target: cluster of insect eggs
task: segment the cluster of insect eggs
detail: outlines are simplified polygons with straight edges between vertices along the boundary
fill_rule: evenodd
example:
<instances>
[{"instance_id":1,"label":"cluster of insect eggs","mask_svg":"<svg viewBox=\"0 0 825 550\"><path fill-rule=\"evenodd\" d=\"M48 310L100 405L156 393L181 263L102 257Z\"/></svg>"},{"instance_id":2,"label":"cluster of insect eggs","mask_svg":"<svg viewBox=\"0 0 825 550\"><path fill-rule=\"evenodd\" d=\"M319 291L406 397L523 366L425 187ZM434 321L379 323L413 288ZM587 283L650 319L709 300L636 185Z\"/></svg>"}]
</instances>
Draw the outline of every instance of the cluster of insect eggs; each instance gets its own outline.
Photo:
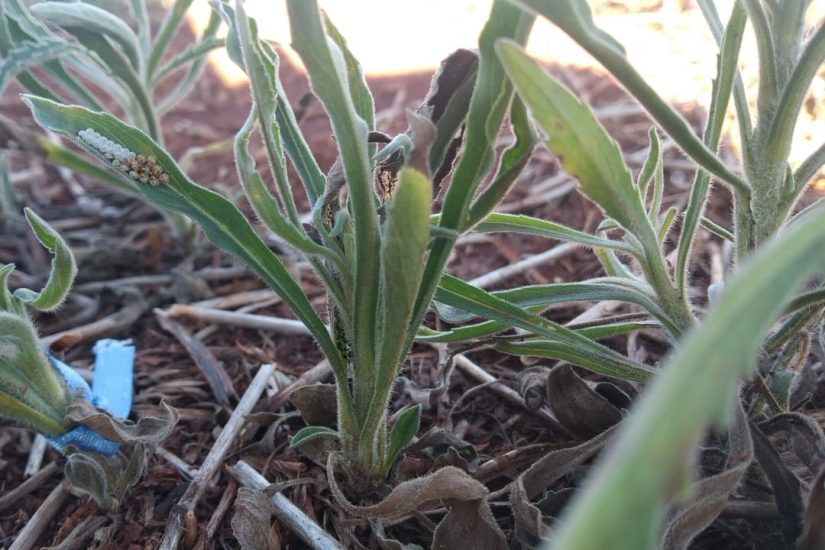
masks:
<instances>
[{"instance_id":1,"label":"cluster of insect eggs","mask_svg":"<svg viewBox=\"0 0 825 550\"><path fill-rule=\"evenodd\" d=\"M169 177L158 164L154 156L150 155L135 154L127 155L123 160L119 160L111 153L105 153L104 157L111 162L113 166L122 170L134 179L155 186L169 182Z\"/></svg>"},{"instance_id":2,"label":"cluster of insect eggs","mask_svg":"<svg viewBox=\"0 0 825 550\"><path fill-rule=\"evenodd\" d=\"M115 167L126 173L132 178L143 183L155 186L168 183L170 178L159 164L154 156L137 154L103 136L89 127L77 133L83 141L97 150Z\"/></svg>"}]
</instances>

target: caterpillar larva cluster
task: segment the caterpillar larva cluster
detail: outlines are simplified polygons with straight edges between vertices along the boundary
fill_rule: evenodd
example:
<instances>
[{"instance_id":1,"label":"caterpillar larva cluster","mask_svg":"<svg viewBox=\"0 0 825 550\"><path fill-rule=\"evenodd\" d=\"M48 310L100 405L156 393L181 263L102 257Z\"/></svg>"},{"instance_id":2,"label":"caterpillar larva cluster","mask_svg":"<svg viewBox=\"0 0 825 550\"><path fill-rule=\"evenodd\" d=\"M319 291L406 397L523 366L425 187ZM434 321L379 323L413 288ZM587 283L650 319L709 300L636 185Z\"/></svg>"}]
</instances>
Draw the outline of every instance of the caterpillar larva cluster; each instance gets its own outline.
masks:
<instances>
[{"instance_id":1,"label":"caterpillar larva cluster","mask_svg":"<svg viewBox=\"0 0 825 550\"><path fill-rule=\"evenodd\" d=\"M123 146L103 136L90 127L77 133L79 138L87 144L98 151L116 168L127 174L133 179L149 185L156 186L169 182L169 175L164 172L154 156L148 155L136 154Z\"/></svg>"}]
</instances>

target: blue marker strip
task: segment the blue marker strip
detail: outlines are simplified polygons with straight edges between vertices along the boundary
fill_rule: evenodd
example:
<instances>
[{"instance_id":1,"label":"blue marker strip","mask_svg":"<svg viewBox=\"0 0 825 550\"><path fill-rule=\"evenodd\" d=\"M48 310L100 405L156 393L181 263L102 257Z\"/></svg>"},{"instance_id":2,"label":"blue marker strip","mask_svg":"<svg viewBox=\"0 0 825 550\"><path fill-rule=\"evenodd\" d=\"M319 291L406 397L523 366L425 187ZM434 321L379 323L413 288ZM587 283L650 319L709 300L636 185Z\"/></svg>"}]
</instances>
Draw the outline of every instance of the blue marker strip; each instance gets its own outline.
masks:
<instances>
[{"instance_id":1,"label":"blue marker strip","mask_svg":"<svg viewBox=\"0 0 825 550\"><path fill-rule=\"evenodd\" d=\"M128 341L107 340L98 341L94 347L96 361L91 388L75 370L51 356L52 364L65 379L69 388L73 393L79 390L82 397L88 400L97 407L110 413L114 416L123 418L127 417L131 409L132 395L133 366L135 353L134 346ZM118 444L106 439L87 426L79 426L62 435L48 438L49 443L62 454L67 445L73 445L81 450L111 456L117 452Z\"/></svg>"}]
</instances>

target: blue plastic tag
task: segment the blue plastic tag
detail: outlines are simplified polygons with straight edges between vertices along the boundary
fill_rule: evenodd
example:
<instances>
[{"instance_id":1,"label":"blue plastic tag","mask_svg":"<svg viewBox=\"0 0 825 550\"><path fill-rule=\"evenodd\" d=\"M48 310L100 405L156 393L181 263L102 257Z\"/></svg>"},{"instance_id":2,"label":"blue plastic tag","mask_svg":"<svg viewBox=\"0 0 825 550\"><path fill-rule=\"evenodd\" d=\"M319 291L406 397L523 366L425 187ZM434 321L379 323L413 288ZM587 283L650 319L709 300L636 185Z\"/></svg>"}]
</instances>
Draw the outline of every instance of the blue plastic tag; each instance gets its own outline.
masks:
<instances>
[{"instance_id":1,"label":"blue plastic tag","mask_svg":"<svg viewBox=\"0 0 825 550\"><path fill-rule=\"evenodd\" d=\"M50 356L53 365L66 381L69 388L72 392L80 391L82 396L97 407L110 413L114 416L124 418L128 416L131 409L133 372L135 350L130 340L122 341L107 339L96 342L94 349L96 359L91 388L74 369ZM46 438L50 444L62 454L67 445L73 445L81 450L112 456L118 451L118 444L105 438L87 426L79 426L59 436Z\"/></svg>"}]
</instances>

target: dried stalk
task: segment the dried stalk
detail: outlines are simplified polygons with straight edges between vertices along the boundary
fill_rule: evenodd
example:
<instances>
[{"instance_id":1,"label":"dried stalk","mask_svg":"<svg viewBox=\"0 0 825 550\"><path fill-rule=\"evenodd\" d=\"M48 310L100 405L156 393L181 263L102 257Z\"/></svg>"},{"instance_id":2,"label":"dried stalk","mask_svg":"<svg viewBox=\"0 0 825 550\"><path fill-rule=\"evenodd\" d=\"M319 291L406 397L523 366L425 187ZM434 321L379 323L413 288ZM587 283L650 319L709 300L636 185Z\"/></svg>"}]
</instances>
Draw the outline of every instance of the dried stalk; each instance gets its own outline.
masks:
<instances>
[{"instance_id":1,"label":"dried stalk","mask_svg":"<svg viewBox=\"0 0 825 550\"><path fill-rule=\"evenodd\" d=\"M343 550L344 546L334 539L290 501L279 492L270 497L275 516L288 528L294 532L313 550ZM260 490L265 489L271 484L246 462L241 460L231 467L227 467L227 471L243 485L249 488Z\"/></svg>"},{"instance_id":2,"label":"dried stalk","mask_svg":"<svg viewBox=\"0 0 825 550\"><path fill-rule=\"evenodd\" d=\"M206 458L184 494L173 510L159 548L163 550L177 550L184 527L184 523L187 513L193 512L213 476L217 473L225 457L246 421L245 417L249 414L264 391L275 369L273 364L264 364L259 370L218 437Z\"/></svg>"},{"instance_id":3,"label":"dried stalk","mask_svg":"<svg viewBox=\"0 0 825 550\"><path fill-rule=\"evenodd\" d=\"M63 506L70 493L65 483L61 482L55 488L49 495L23 528L17 535L9 550L27 550L33 547L37 541L49 526L53 519Z\"/></svg>"}]
</instances>

